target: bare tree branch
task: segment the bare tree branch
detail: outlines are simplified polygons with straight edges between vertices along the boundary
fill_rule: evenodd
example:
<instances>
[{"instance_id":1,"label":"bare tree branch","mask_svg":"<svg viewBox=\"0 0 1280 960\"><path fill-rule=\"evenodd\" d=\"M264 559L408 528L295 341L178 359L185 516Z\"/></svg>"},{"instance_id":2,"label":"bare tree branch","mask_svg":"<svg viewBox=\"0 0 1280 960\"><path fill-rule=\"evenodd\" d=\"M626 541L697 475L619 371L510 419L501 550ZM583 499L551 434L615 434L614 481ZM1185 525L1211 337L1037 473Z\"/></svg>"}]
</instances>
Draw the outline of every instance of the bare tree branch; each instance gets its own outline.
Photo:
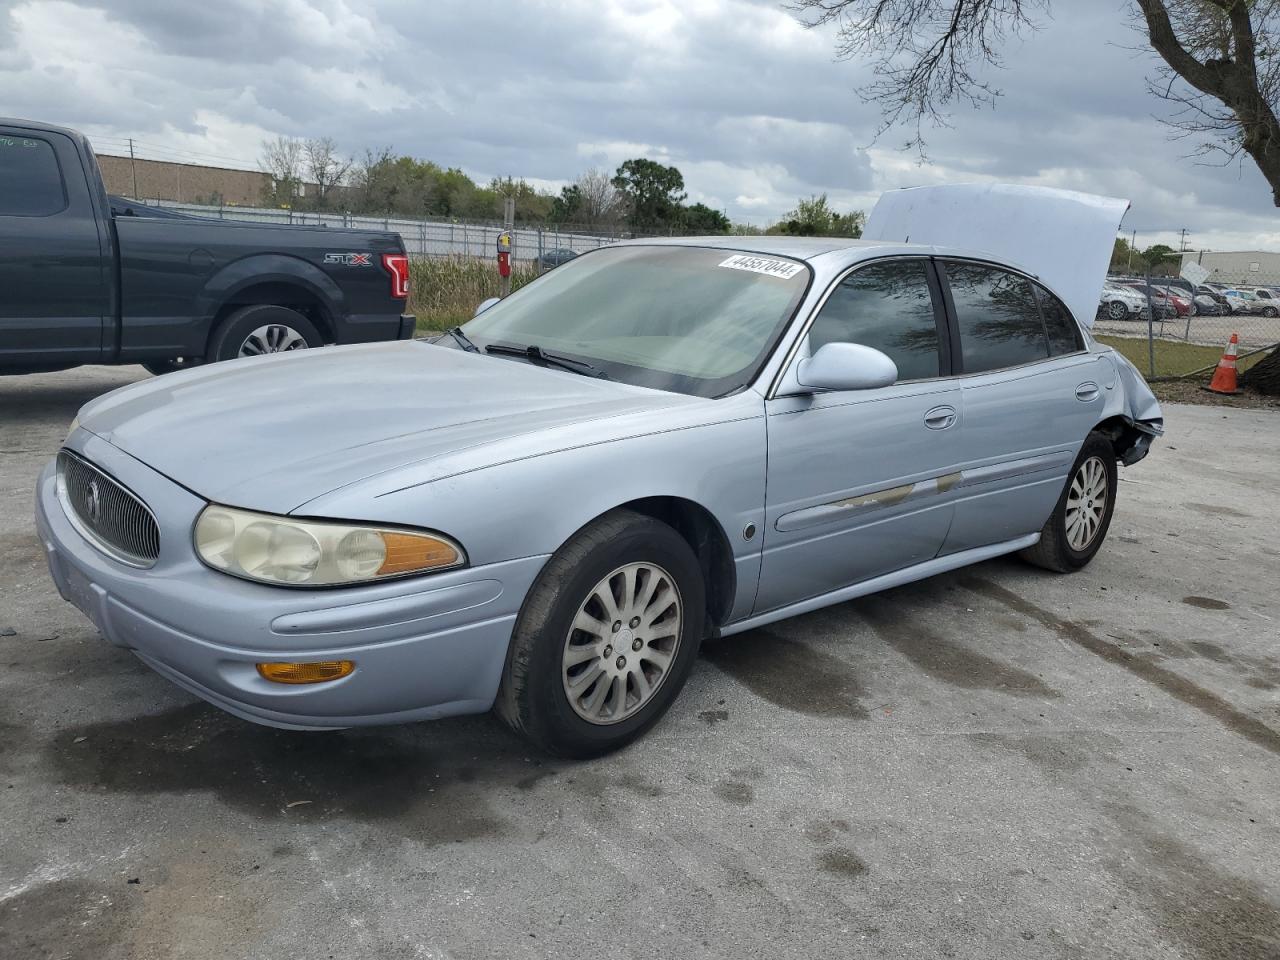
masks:
<instances>
[{"instance_id":1,"label":"bare tree branch","mask_svg":"<svg viewBox=\"0 0 1280 960\"><path fill-rule=\"evenodd\" d=\"M807 27L836 26L836 55L842 59L864 59L870 62L873 79L858 92L881 107L881 123L875 139L902 122L914 126L914 134L906 145L924 157L923 125L946 126L956 105L992 105L1001 94L983 78L983 71L1001 67L1000 49L1010 37L1038 27L1034 15L1049 10L1050 0L790 0L786 7ZM1208 134L1199 153L1221 152L1230 159L1247 153L1272 187L1274 202L1280 207L1280 124L1277 120L1277 93L1280 88L1280 0L1132 0L1149 46L1165 65L1149 85L1152 94L1177 108L1166 121L1183 136Z\"/></svg>"}]
</instances>

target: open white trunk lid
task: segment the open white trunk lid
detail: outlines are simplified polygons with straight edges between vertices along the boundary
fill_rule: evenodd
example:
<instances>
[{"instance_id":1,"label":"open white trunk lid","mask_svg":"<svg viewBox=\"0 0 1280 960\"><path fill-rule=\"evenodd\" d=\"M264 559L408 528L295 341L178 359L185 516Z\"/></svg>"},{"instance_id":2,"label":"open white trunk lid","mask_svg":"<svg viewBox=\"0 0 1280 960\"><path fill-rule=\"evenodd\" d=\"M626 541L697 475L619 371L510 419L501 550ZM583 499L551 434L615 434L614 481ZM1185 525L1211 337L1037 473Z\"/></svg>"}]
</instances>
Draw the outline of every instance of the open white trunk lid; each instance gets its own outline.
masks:
<instances>
[{"instance_id":1,"label":"open white trunk lid","mask_svg":"<svg viewBox=\"0 0 1280 960\"><path fill-rule=\"evenodd\" d=\"M1033 273L1062 298L1077 319L1088 327L1093 323L1120 222L1130 206L1127 200L1044 187L1006 184L961 184L902 189L884 193L871 211L862 238L897 243L907 242L961 248L985 253Z\"/></svg>"}]
</instances>

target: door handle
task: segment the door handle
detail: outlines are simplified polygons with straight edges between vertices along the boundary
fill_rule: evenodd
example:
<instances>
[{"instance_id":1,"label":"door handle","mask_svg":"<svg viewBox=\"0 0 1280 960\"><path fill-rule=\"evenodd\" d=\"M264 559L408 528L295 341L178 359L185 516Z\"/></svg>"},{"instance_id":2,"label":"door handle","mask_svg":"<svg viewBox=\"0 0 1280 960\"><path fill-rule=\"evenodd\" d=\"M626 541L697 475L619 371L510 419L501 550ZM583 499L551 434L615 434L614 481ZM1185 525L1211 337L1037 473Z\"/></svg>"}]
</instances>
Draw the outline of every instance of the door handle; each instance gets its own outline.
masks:
<instances>
[{"instance_id":1,"label":"door handle","mask_svg":"<svg viewBox=\"0 0 1280 960\"><path fill-rule=\"evenodd\" d=\"M1097 383L1090 381L1078 385L1075 391L1075 395L1077 399L1083 402L1088 402L1097 398L1100 393L1100 389Z\"/></svg>"},{"instance_id":2,"label":"door handle","mask_svg":"<svg viewBox=\"0 0 1280 960\"><path fill-rule=\"evenodd\" d=\"M955 409L947 404L930 409L924 416L924 423L929 429L936 430L947 429L957 422L957 413Z\"/></svg>"}]
</instances>

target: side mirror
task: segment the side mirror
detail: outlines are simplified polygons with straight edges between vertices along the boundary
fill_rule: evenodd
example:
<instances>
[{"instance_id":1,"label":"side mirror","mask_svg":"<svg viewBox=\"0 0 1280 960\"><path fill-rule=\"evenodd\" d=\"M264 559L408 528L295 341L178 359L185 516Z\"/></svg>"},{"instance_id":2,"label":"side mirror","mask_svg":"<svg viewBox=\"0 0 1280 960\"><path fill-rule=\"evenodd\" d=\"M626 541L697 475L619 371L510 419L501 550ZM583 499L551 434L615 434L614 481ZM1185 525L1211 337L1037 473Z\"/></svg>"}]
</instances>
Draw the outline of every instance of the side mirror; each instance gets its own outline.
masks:
<instances>
[{"instance_id":1,"label":"side mirror","mask_svg":"<svg viewBox=\"0 0 1280 960\"><path fill-rule=\"evenodd\" d=\"M476 309L473 318L479 315L500 301L500 298L496 297L492 297L486 299L479 304Z\"/></svg>"},{"instance_id":2,"label":"side mirror","mask_svg":"<svg viewBox=\"0 0 1280 960\"><path fill-rule=\"evenodd\" d=\"M877 349L859 344L840 342L831 342L821 347L812 357L800 361L796 369L796 381L803 387L835 391L870 389L892 385L898 378L898 370L893 360Z\"/></svg>"}]
</instances>

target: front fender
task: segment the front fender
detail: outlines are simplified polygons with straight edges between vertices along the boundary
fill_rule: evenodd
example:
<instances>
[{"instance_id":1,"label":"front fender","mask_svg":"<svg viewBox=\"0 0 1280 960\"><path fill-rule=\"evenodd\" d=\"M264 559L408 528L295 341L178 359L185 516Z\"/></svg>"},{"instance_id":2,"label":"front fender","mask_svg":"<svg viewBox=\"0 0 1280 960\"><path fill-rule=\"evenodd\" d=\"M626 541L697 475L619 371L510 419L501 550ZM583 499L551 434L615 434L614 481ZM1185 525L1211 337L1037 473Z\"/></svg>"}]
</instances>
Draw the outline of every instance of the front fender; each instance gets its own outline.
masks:
<instances>
[{"instance_id":1,"label":"front fender","mask_svg":"<svg viewBox=\"0 0 1280 960\"><path fill-rule=\"evenodd\" d=\"M316 499L299 512L307 515L386 522L438 530L460 541L474 565L553 554L577 531L601 515L631 501L653 497L678 497L703 506L722 528L732 549L737 588L730 609L730 621L749 614L758 581L762 535L744 541L742 534L748 523L763 531L766 454L765 422L759 396L751 394L758 415L670 430L532 456L388 491L390 477L378 478L379 494L371 484L357 484Z\"/></svg>"},{"instance_id":2,"label":"front fender","mask_svg":"<svg viewBox=\"0 0 1280 960\"><path fill-rule=\"evenodd\" d=\"M299 257L278 253L263 253L244 257L226 265L213 274L196 297L195 308L198 315L211 320L224 304L249 287L269 283L284 283L303 288L320 300L334 318L345 318L349 312L345 296L340 286L319 267Z\"/></svg>"}]
</instances>

